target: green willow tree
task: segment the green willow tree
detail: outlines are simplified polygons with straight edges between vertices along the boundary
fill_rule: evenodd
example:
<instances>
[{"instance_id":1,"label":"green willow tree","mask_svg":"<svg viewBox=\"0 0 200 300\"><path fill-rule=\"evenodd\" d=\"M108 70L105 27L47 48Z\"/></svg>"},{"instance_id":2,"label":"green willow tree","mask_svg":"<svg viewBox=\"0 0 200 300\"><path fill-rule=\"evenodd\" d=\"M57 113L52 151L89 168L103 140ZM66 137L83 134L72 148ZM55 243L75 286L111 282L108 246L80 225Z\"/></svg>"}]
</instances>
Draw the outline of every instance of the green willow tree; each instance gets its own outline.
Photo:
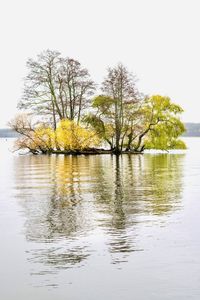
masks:
<instances>
[{"instance_id":1,"label":"green willow tree","mask_svg":"<svg viewBox=\"0 0 200 300\"><path fill-rule=\"evenodd\" d=\"M123 119L124 117L123 127L121 123L120 134L120 144L119 151L121 152L124 150L128 151L141 152L145 149L160 149L164 150L175 149L185 149L186 147L183 141L179 140L178 137L183 134L185 128L179 117L179 116L183 111L181 107L173 103L172 102L169 97L165 97L158 95L147 97L145 99L135 103L126 103L123 108ZM93 101L93 109L96 109L95 113L91 113L85 116L85 121L96 130L103 140L109 144L111 150L115 150L116 144L115 108L115 99L103 96L98 96Z\"/></svg>"},{"instance_id":2,"label":"green willow tree","mask_svg":"<svg viewBox=\"0 0 200 300\"><path fill-rule=\"evenodd\" d=\"M186 145L179 138L185 131L185 127L178 116L184 111L179 105L173 103L169 97L163 97L159 95L155 95L151 97L146 99L145 99L143 104L141 108L141 115L143 115L142 126L143 130L138 134L137 140L134 144L134 148L136 151L140 151L144 149L159 149L163 150L176 149L185 149Z\"/></svg>"}]
</instances>

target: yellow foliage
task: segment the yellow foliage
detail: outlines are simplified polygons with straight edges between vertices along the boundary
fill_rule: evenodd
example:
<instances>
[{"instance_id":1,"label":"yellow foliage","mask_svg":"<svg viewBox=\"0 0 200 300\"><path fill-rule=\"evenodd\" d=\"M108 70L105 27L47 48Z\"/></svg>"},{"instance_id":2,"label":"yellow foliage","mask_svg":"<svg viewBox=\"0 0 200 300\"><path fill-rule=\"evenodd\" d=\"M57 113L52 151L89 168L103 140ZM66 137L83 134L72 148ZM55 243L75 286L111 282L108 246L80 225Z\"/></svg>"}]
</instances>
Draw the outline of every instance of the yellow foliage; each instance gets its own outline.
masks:
<instances>
[{"instance_id":1,"label":"yellow foliage","mask_svg":"<svg viewBox=\"0 0 200 300\"><path fill-rule=\"evenodd\" d=\"M17 141L15 145L17 149L29 149L33 154L42 153L50 153L55 150L75 151L79 151L94 147L100 145L100 139L95 131L88 129L84 128L72 121L66 119L61 121L60 122L55 132L50 126L43 124L38 125L34 128L28 128L27 130L24 125L24 134Z\"/></svg>"},{"instance_id":2,"label":"yellow foliage","mask_svg":"<svg viewBox=\"0 0 200 300\"><path fill-rule=\"evenodd\" d=\"M82 150L93 147L99 145L100 141L98 136L97 135L93 130L87 129L84 128L79 125L76 124L72 121L66 119L61 121L60 122L56 130L56 134L57 142L61 149L63 149L67 151L74 150Z\"/></svg>"},{"instance_id":3,"label":"yellow foliage","mask_svg":"<svg viewBox=\"0 0 200 300\"><path fill-rule=\"evenodd\" d=\"M45 150L49 150L54 148L55 140L55 135L53 131L50 127L45 127L42 125L41 125L37 127L34 132L34 140L35 144L39 146L40 147Z\"/></svg>"}]
</instances>

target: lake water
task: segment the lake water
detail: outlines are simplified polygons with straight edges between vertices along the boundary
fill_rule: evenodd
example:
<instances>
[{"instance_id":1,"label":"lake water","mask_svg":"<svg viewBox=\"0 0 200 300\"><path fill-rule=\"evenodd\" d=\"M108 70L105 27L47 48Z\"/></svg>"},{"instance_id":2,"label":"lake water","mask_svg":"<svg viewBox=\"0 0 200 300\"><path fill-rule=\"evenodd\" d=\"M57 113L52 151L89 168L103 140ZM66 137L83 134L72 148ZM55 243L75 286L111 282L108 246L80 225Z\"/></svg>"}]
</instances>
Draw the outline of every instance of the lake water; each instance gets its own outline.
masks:
<instances>
[{"instance_id":1,"label":"lake water","mask_svg":"<svg viewBox=\"0 0 200 300\"><path fill-rule=\"evenodd\" d=\"M186 138L189 150L167 154L149 153L142 155L125 155L118 157L109 155L95 156L42 156L20 155L11 153L13 140L0 139L0 300L56 300L112 300L169 300L200 299L200 138Z\"/></svg>"}]
</instances>

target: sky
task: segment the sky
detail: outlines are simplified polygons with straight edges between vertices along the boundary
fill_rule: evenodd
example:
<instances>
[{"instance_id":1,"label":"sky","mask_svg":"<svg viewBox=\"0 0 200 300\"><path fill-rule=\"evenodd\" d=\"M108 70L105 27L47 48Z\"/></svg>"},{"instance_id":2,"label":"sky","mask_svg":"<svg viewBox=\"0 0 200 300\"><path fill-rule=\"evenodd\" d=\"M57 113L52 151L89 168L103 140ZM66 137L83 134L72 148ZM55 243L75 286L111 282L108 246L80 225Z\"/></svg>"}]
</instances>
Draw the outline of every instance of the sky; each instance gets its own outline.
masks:
<instances>
[{"instance_id":1,"label":"sky","mask_svg":"<svg viewBox=\"0 0 200 300\"><path fill-rule=\"evenodd\" d=\"M23 88L23 80L27 73L26 62L28 58L36 58L37 54L46 49L57 50L61 52L63 56L71 57L80 61L83 66L88 68L93 79L100 84L106 74L107 68L121 62L138 78L137 84L140 91L145 94L159 94L170 97L174 102L182 106L185 111L181 119L186 122L200 122L199 106L200 96L199 89L200 73L200 20L199 16L200 6L200 0L27 0L0 0L0 82L1 90L0 101L1 105L0 114L0 128L7 126L8 121L14 117L17 112L16 106L22 94Z\"/></svg>"}]
</instances>

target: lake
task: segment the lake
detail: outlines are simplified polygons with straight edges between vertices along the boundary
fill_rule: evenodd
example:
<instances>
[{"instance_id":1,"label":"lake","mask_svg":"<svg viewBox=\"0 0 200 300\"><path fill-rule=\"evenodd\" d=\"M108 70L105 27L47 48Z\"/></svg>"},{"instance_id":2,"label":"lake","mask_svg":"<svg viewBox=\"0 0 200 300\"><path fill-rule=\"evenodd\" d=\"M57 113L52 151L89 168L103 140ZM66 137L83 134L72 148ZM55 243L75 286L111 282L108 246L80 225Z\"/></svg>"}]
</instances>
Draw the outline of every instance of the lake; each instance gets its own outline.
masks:
<instances>
[{"instance_id":1,"label":"lake","mask_svg":"<svg viewBox=\"0 0 200 300\"><path fill-rule=\"evenodd\" d=\"M0 299L5 300L41 300L80 300L133 300L167 300L200 299L200 138L184 138L188 146L188 151L177 151L170 153L146 153L142 155L123 155L119 157L110 155L88 156L46 156L18 155L11 152L13 139L0 139L0 236L1 240L0 257Z\"/></svg>"}]
</instances>

